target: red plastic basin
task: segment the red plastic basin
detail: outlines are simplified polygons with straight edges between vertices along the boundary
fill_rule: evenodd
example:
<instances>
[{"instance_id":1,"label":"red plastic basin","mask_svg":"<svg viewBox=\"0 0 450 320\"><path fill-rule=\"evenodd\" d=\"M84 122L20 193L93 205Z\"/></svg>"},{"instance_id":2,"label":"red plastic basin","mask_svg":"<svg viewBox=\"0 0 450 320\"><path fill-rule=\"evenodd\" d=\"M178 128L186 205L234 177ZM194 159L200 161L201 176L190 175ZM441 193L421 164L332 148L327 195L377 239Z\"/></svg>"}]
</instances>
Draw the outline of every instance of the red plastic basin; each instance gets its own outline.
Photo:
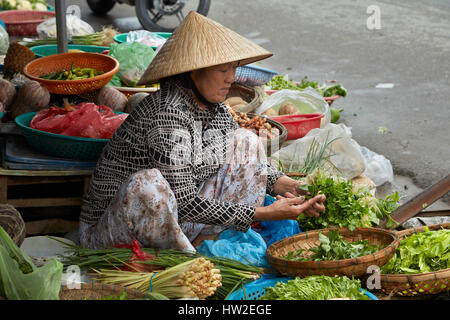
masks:
<instances>
[{"instance_id":1,"label":"red plastic basin","mask_svg":"<svg viewBox=\"0 0 450 320\"><path fill-rule=\"evenodd\" d=\"M320 128L321 120L325 115L323 114L314 113L312 114L288 115L270 117L270 118L280 123L286 127L287 131L287 136L286 140L294 140L303 137L311 130L315 128Z\"/></svg>"}]
</instances>

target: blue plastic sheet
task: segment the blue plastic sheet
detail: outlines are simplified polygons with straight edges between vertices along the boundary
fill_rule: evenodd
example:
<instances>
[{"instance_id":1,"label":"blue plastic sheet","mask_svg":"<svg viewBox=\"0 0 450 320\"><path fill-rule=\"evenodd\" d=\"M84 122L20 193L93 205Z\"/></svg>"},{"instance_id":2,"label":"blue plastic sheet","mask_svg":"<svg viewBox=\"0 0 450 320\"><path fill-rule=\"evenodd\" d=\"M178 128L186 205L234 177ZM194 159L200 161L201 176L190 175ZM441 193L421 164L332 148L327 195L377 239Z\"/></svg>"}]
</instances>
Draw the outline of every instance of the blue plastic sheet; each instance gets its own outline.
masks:
<instances>
[{"instance_id":1,"label":"blue plastic sheet","mask_svg":"<svg viewBox=\"0 0 450 320\"><path fill-rule=\"evenodd\" d=\"M223 257L232 259L249 265L253 265L259 267L263 267L270 268L270 266L266 259L265 253L267 246L261 235L250 228L247 232L244 233L230 229L223 231L219 236L217 240L204 240L200 246L196 248L198 252L206 256L213 257Z\"/></svg>"},{"instance_id":2,"label":"blue plastic sheet","mask_svg":"<svg viewBox=\"0 0 450 320\"><path fill-rule=\"evenodd\" d=\"M266 258L265 251L269 245L284 238L288 237L301 232L296 220L282 220L280 221L261 221L258 225L262 228L251 228L245 233L229 229L222 232L219 236L217 240L204 240L200 246L196 248L199 253L211 257L224 257L239 261L246 264L260 267L271 268ZM277 200L266 194L264 206L267 206Z\"/></svg>"}]
</instances>

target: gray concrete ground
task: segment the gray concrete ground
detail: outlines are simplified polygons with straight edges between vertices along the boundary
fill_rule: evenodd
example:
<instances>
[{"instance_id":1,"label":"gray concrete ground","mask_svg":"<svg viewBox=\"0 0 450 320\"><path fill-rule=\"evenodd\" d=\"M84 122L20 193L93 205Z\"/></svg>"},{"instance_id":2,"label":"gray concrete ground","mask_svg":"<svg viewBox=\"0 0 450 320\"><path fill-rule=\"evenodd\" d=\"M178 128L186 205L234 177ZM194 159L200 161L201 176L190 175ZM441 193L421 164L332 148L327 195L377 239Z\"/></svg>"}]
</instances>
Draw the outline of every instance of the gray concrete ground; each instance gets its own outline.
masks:
<instances>
[{"instance_id":1,"label":"gray concrete ground","mask_svg":"<svg viewBox=\"0 0 450 320\"><path fill-rule=\"evenodd\" d=\"M336 100L335 105L345 109L340 121L352 128L353 137L359 144L387 157L393 165L396 176L395 186L407 191L403 198L403 202L450 173L450 134L449 125L450 115L448 99L450 95L450 2L446 0L411 0L405 1L327 0L264 0L244 1L232 0L222 1L212 0L208 16L237 32L248 37L274 53L273 57L261 62L261 66L275 70L280 74L288 74L291 79L298 80L306 76L311 80L322 82L333 79L343 84L349 91L347 98ZM75 4L81 6L82 18L98 30L103 25L113 25L123 32L141 28L135 16L134 7L117 4L106 16L100 17L92 15L84 0L66 0L66 5ZM367 9L373 4L379 9L381 29L371 29L367 22L374 21L374 12ZM378 84L392 84L393 88L377 88ZM450 204L450 195L442 199Z\"/></svg>"}]
</instances>

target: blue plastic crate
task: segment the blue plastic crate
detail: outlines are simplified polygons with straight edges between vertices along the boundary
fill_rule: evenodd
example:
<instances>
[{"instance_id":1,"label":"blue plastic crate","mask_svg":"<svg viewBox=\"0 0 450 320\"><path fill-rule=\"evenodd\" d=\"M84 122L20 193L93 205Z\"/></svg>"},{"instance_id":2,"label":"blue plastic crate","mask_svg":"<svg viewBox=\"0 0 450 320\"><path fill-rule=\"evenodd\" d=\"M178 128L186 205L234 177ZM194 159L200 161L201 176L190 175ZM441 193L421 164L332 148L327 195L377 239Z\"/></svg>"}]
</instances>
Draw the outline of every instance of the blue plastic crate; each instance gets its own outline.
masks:
<instances>
[{"instance_id":1,"label":"blue plastic crate","mask_svg":"<svg viewBox=\"0 0 450 320\"><path fill-rule=\"evenodd\" d=\"M236 68L235 82L252 87L255 86L263 85L270 81L273 77L278 74L277 72L269 69L263 68L251 64L242 66Z\"/></svg>"},{"instance_id":2,"label":"blue plastic crate","mask_svg":"<svg viewBox=\"0 0 450 320\"><path fill-rule=\"evenodd\" d=\"M293 279L292 277L283 277L271 275L264 275L259 279L247 284L231 293L226 300L259 300L260 297L264 296L266 292L265 288L269 287L273 287L279 282L286 282ZM361 289L367 297L368 296L372 300L378 300L378 298L367 290Z\"/></svg>"}]
</instances>

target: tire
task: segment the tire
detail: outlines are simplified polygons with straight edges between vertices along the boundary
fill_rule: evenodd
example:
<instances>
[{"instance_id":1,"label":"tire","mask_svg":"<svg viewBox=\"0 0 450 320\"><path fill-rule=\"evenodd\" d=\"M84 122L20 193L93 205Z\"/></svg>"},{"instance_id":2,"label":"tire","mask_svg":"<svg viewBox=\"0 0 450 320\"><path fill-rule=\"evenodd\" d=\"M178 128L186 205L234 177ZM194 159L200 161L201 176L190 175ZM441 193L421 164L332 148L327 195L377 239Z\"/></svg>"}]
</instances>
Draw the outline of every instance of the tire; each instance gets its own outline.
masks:
<instances>
[{"instance_id":1,"label":"tire","mask_svg":"<svg viewBox=\"0 0 450 320\"><path fill-rule=\"evenodd\" d=\"M136 15L139 21L143 27L147 30L157 32L173 32L176 27L165 27L160 25L156 22L152 20L152 17L148 10L153 8L152 0L136 0L135 4L136 8ZM210 7L210 0L199 0L199 4L196 10L199 13L205 16L208 14Z\"/></svg>"},{"instance_id":2,"label":"tire","mask_svg":"<svg viewBox=\"0 0 450 320\"><path fill-rule=\"evenodd\" d=\"M110 11L114 6L116 4L115 0L87 0L87 4L94 14L99 15L103 15Z\"/></svg>"}]
</instances>

